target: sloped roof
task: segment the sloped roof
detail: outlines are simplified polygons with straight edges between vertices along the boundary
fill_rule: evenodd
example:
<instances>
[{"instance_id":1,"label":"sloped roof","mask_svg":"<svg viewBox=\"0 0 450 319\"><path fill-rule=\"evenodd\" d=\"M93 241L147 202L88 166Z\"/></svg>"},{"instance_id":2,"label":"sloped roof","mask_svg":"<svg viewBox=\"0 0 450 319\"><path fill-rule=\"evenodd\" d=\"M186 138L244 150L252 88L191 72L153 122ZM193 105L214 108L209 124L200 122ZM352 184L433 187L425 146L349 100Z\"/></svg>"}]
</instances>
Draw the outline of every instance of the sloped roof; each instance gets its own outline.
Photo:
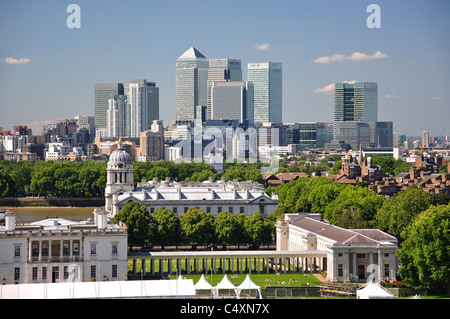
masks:
<instances>
[{"instance_id":1,"label":"sloped roof","mask_svg":"<svg viewBox=\"0 0 450 319\"><path fill-rule=\"evenodd\" d=\"M292 224L298 227L321 236L334 240L338 244L377 244L381 241L395 241L395 238L379 230L371 229L367 229L349 230L307 217L303 217L293 222Z\"/></svg>"},{"instance_id":2,"label":"sloped roof","mask_svg":"<svg viewBox=\"0 0 450 319\"><path fill-rule=\"evenodd\" d=\"M194 47L192 46L177 59L180 60L184 60L201 59L205 59L207 58Z\"/></svg>"}]
</instances>

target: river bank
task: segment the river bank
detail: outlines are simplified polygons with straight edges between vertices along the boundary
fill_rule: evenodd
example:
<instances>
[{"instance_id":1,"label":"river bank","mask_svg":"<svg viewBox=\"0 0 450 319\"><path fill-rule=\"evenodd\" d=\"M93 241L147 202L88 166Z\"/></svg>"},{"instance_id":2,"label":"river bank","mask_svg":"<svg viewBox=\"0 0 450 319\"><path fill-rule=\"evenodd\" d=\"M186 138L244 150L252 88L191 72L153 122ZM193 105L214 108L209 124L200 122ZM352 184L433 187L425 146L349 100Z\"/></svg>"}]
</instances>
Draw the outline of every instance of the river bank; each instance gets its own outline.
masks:
<instances>
[{"instance_id":1,"label":"river bank","mask_svg":"<svg viewBox=\"0 0 450 319\"><path fill-rule=\"evenodd\" d=\"M16 207L0 206L0 210L14 210L16 217L16 222L19 224L27 224L35 221L42 220L49 218L62 218L75 221L82 221L95 218L94 217L93 213L96 208L100 208L102 206L90 207L56 207L46 206L24 207Z\"/></svg>"},{"instance_id":2,"label":"river bank","mask_svg":"<svg viewBox=\"0 0 450 319\"><path fill-rule=\"evenodd\" d=\"M62 198L40 197L6 197L4 198L0 198L0 207L97 207L104 206L105 202L105 197L83 198Z\"/></svg>"}]
</instances>

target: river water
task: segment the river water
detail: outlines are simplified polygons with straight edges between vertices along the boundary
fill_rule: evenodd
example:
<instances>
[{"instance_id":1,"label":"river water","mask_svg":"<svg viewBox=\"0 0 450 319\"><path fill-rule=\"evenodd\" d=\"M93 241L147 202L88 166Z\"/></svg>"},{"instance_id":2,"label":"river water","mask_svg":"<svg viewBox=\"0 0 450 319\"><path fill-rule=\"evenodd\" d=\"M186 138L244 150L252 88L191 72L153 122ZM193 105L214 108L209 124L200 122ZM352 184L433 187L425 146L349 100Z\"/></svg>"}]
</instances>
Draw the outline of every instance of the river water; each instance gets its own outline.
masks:
<instances>
[{"instance_id":1,"label":"river water","mask_svg":"<svg viewBox=\"0 0 450 319\"><path fill-rule=\"evenodd\" d=\"M49 218L56 217L67 219L75 221L81 221L89 219L94 217L93 212L96 207L0 207L0 211L3 210L14 210L16 217L16 223L28 223Z\"/></svg>"}]
</instances>

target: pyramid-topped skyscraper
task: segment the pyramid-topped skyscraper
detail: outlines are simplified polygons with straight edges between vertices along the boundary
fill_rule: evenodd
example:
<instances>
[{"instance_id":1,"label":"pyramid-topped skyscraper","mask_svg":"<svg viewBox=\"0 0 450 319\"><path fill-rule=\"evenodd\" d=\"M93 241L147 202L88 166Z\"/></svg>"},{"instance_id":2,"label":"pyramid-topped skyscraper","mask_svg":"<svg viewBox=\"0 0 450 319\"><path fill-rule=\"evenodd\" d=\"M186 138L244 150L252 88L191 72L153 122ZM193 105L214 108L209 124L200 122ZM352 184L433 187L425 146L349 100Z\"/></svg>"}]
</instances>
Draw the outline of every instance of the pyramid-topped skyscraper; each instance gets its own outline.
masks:
<instances>
[{"instance_id":1,"label":"pyramid-topped skyscraper","mask_svg":"<svg viewBox=\"0 0 450 319\"><path fill-rule=\"evenodd\" d=\"M191 47L178 58L176 62L176 119L178 123L193 121L195 120L196 110L197 106L207 106L207 84L209 63L205 56L194 47Z\"/></svg>"}]
</instances>

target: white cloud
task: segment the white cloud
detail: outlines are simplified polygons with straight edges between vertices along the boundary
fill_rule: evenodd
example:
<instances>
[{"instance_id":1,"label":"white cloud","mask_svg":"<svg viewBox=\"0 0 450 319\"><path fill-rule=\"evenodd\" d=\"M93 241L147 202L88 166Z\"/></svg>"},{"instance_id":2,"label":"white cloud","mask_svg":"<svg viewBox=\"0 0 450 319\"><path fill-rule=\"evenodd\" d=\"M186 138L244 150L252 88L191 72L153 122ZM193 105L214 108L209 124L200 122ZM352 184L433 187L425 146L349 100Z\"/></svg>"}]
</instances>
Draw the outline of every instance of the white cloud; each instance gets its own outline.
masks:
<instances>
[{"instance_id":1,"label":"white cloud","mask_svg":"<svg viewBox=\"0 0 450 319\"><path fill-rule=\"evenodd\" d=\"M2 61L8 64L24 64L32 62L30 61L32 60L28 58L16 59L11 57L7 57Z\"/></svg>"},{"instance_id":2,"label":"white cloud","mask_svg":"<svg viewBox=\"0 0 450 319\"><path fill-rule=\"evenodd\" d=\"M334 91L335 85L336 84L332 83L328 85L327 85L324 87L316 89L312 92L317 93L330 94Z\"/></svg>"},{"instance_id":3,"label":"white cloud","mask_svg":"<svg viewBox=\"0 0 450 319\"><path fill-rule=\"evenodd\" d=\"M321 88L316 89L312 92L317 93L330 94L334 92L335 87L335 83L331 83ZM344 81L341 83L345 83L352 84L358 82L354 80L350 81Z\"/></svg>"},{"instance_id":4,"label":"white cloud","mask_svg":"<svg viewBox=\"0 0 450 319\"><path fill-rule=\"evenodd\" d=\"M365 60L370 60L388 58L388 55L379 51L377 51L371 55L367 55L366 53L358 52L353 52L350 56L346 56L342 54L334 54L330 56L324 56L313 60L315 63L319 63L323 64L333 62L350 61L357 62Z\"/></svg>"},{"instance_id":5,"label":"white cloud","mask_svg":"<svg viewBox=\"0 0 450 319\"><path fill-rule=\"evenodd\" d=\"M251 48L252 49L258 50L261 51L268 51L272 48L270 48L270 44L265 42L261 44L257 43L254 43Z\"/></svg>"}]
</instances>

